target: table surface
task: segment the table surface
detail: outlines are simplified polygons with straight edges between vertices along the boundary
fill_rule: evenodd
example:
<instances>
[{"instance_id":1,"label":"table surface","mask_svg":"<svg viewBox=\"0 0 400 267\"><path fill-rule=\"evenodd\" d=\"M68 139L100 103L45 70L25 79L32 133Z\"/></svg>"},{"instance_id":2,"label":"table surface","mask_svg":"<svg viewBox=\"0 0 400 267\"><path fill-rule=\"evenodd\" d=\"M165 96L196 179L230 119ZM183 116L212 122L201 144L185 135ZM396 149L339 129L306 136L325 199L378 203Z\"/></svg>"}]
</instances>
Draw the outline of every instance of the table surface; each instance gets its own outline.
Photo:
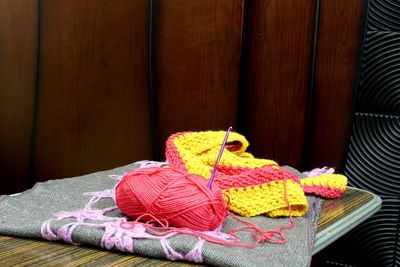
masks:
<instances>
[{"instance_id":1,"label":"table surface","mask_svg":"<svg viewBox=\"0 0 400 267\"><path fill-rule=\"evenodd\" d=\"M108 251L92 247L77 247L62 243L49 242L45 241L6 236L0 236L0 266L32 266L36 265L55 266L75 266L79 265L90 266L177 266L203 266L198 264L177 262L148 258L141 256ZM318 224L313 254L314 254L333 242L341 236L346 233L371 216L379 210L381 205L381 199L377 196L369 192L349 187L340 198L336 199L325 200L322 207L321 214Z\"/></svg>"}]
</instances>

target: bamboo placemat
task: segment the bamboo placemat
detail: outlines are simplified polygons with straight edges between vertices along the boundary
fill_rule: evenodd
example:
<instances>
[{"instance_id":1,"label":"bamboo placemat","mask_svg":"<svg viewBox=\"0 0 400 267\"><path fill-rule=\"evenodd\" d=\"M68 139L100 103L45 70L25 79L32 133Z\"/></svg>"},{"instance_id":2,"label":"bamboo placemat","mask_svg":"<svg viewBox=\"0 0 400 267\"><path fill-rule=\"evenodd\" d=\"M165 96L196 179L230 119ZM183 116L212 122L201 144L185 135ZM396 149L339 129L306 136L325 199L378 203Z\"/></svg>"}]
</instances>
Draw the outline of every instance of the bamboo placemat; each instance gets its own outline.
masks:
<instances>
[{"instance_id":1,"label":"bamboo placemat","mask_svg":"<svg viewBox=\"0 0 400 267\"><path fill-rule=\"evenodd\" d=\"M343 194L339 199L325 200L322 206L320 219L319 219L317 228L317 232L322 231L334 223L340 221L351 213L355 211L365 204L369 202L373 199L373 195L367 192L359 190L352 188L347 188Z\"/></svg>"}]
</instances>

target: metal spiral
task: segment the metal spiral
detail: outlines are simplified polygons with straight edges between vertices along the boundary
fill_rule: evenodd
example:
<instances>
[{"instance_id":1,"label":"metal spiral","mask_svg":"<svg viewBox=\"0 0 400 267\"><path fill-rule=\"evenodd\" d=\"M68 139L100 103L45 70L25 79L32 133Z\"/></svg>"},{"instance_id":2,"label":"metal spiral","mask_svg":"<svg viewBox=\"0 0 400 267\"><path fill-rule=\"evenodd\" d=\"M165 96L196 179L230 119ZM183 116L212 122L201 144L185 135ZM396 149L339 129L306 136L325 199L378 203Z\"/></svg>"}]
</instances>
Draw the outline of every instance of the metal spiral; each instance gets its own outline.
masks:
<instances>
[{"instance_id":1,"label":"metal spiral","mask_svg":"<svg viewBox=\"0 0 400 267\"><path fill-rule=\"evenodd\" d=\"M371 0L370 2L368 18L368 30L393 31L400 30L400 2L397 0Z\"/></svg>"},{"instance_id":2,"label":"metal spiral","mask_svg":"<svg viewBox=\"0 0 400 267\"><path fill-rule=\"evenodd\" d=\"M356 187L362 188L381 195L391 195L396 197L400 197L400 117L396 116L365 114L357 113L355 119L353 127L353 134L351 138L345 173L349 179L349 184Z\"/></svg>"},{"instance_id":3,"label":"metal spiral","mask_svg":"<svg viewBox=\"0 0 400 267\"><path fill-rule=\"evenodd\" d=\"M368 33L366 36L363 55L357 105L356 110L359 112L365 112L386 114L393 115L400 115L400 33L394 32L379 32L377 33Z\"/></svg>"},{"instance_id":4,"label":"metal spiral","mask_svg":"<svg viewBox=\"0 0 400 267\"><path fill-rule=\"evenodd\" d=\"M399 241L399 236L395 235L398 227L400 212L398 208L400 204L400 199L396 198L383 198L382 208L379 212L349 234L344 237L341 241L351 247L355 248L357 251L358 262L364 266L398 266L393 263L400 260L400 255L396 255L396 246ZM355 257L349 254L348 257Z\"/></svg>"}]
</instances>

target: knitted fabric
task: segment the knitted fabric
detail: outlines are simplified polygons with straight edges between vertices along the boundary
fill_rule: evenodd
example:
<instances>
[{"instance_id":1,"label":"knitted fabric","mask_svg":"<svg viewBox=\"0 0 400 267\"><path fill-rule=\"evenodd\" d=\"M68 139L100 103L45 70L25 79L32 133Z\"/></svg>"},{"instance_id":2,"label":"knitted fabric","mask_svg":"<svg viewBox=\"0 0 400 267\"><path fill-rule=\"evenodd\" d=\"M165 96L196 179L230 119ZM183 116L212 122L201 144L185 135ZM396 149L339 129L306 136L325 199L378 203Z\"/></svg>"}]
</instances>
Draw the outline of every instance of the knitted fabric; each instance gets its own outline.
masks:
<instances>
[{"instance_id":1,"label":"knitted fabric","mask_svg":"<svg viewBox=\"0 0 400 267\"><path fill-rule=\"evenodd\" d=\"M271 160L254 158L252 154L246 152L249 144L245 137L232 131L229 137L218 167L214 182L220 186L224 194L229 197L229 210L246 217L262 214L273 217L280 216L303 216L308 208L304 192L326 197L338 197L344 190L347 183L347 178L341 175L333 174L324 174L300 180L292 171L282 169L277 163ZM209 179L223 139L226 133L222 131L206 131L204 132L185 132L172 135L168 138L166 146L166 158L171 166Z\"/></svg>"},{"instance_id":2,"label":"knitted fabric","mask_svg":"<svg viewBox=\"0 0 400 267\"><path fill-rule=\"evenodd\" d=\"M323 174L316 176L305 178L301 180L301 184L305 193L309 193L327 198L334 198L338 197L342 194L346 187L347 183L347 179L344 175L336 174L332 174L326 173L328 174Z\"/></svg>"},{"instance_id":3,"label":"knitted fabric","mask_svg":"<svg viewBox=\"0 0 400 267\"><path fill-rule=\"evenodd\" d=\"M203 132L194 132L178 133L170 136L167 141L166 148L166 157L168 162L173 166L187 171L188 173L197 174L206 178L209 178L219 151L223 139L226 133L222 131L207 131ZM228 138L226 147L220 161L220 166L253 168L277 163L271 160L261 159L254 158L252 154L245 152L249 144L245 137L235 132L231 132Z\"/></svg>"}]
</instances>

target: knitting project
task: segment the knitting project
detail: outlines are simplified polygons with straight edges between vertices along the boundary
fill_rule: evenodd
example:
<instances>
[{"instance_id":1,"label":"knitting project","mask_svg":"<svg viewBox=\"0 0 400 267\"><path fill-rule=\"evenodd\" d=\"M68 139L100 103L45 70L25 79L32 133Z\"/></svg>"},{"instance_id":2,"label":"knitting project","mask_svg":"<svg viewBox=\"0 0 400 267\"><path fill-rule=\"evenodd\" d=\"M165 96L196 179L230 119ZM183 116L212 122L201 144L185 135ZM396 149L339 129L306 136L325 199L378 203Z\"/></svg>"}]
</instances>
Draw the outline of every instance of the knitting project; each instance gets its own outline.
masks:
<instances>
[{"instance_id":1,"label":"knitting project","mask_svg":"<svg viewBox=\"0 0 400 267\"><path fill-rule=\"evenodd\" d=\"M292 172L282 168L275 162L271 160L254 158L252 154L246 152L249 144L245 137L235 132L231 132L220 161L214 181L229 199L229 209L237 214L248 217L263 214L271 217L284 216L303 216L308 208L305 193L311 193L319 196L331 198L340 196L347 184L347 178L342 175L327 172L320 174L310 174L310 177L301 180ZM183 132L174 134L169 137L166 144L166 159L172 167L209 179L223 139L225 135L225 131L205 131L203 132Z\"/></svg>"},{"instance_id":2,"label":"knitting project","mask_svg":"<svg viewBox=\"0 0 400 267\"><path fill-rule=\"evenodd\" d=\"M109 260L117 266L126 265L125 260L130 258L129 254L133 253L147 257L200 262L207 266L241 266L245 267L270 266L309 266L313 249L318 217L320 213L321 199L307 196L309 208L305 216L293 218L296 226L282 232L287 242L283 245L277 245L272 242L263 242L250 249L240 246L227 246L208 241L203 237L160 230L165 235L160 235L145 229L150 225L157 227L161 225L129 218L123 215L116 205L114 188L123 176L137 169L151 166L162 168L166 163L145 161L113 169L72 178L53 180L37 183L33 188L15 196L0 196L0 235L17 236L31 238L43 238L48 240L66 242L71 244L102 248L115 251L123 251L125 256L118 261L110 254L101 262L111 266L105 260ZM244 219L249 223L254 224L254 228L243 228L247 224L229 215L222 225L212 231L199 231L201 235L206 235L214 240L231 241L237 238L247 244L263 236L252 235L255 228L266 229L276 229L289 224L290 218L271 218L260 216ZM32 262L36 265L60 265L61 259L55 256L53 260L23 259L21 263ZM96 265L96 261L92 262L79 261L79 265ZM235 228L241 228L234 236L229 233ZM2 248L4 244L0 243L0 255L4 255ZM275 233L272 237L280 238ZM182 227L176 231L184 231ZM12 261L17 265L19 261ZM163 263L164 266L172 264ZM151 262L146 266L152 266Z\"/></svg>"}]
</instances>

